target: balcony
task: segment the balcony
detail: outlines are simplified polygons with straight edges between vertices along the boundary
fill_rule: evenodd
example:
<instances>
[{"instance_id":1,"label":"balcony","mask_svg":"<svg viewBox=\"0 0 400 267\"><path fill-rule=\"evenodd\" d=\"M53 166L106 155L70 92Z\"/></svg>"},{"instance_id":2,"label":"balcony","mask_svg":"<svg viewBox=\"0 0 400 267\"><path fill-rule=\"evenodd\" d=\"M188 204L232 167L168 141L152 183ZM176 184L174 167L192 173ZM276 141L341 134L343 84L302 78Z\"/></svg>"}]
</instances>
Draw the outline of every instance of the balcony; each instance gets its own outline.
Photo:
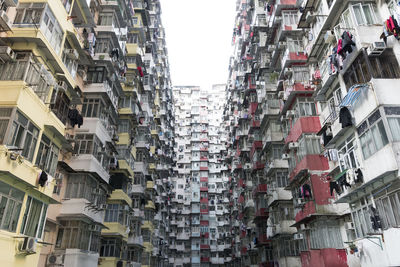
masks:
<instances>
[{"instance_id":1,"label":"balcony","mask_svg":"<svg viewBox=\"0 0 400 267\"><path fill-rule=\"evenodd\" d=\"M283 159L271 159L273 160L268 160L265 164L264 171L267 176L275 169L286 169L290 166L288 166L288 161Z\"/></svg>"},{"instance_id":2,"label":"balcony","mask_svg":"<svg viewBox=\"0 0 400 267\"><path fill-rule=\"evenodd\" d=\"M272 237L276 235L289 235L293 234L297 232L297 229L294 227L290 227L296 222L293 220L283 220L273 226L272 227L272 232L271 236L268 236L268 238Z\"/></svg>"},{"instance_id":3,"label":"balcony","mask_svg":"<svg viewBox=\"0 0 400 267\"><path fill-rule=\"evenodd\" d=\"M256 208L255 217L258 219L267 219L269 215L268 208L258 208L257 210Z\"/></svg>"},{"instance_id":4,"label":"balcony","mask_svg":"<svg viewBox=\"0 0 400 267\"><path fill-rule=\"evenodd\" d=\"M210 262L210 258L208 257L201 257L200 260L203 264L203 261L205 263L206 262Z\"/></svg>"},{"instance_id":5,"label":"balcony","mask_svg":"<svg viewBox=\"0 0 400 267\"><path fill-rule=\"evenodd\" d=\"M325 171L329 169L329 164L327 158L323 156L315 154L310 154L312 155L305 155L301 161L296 164L294 168L289 175L290 183L293 183L300 172L304 170Z\"/></svg>"},{"instance_id":6,"label":"balcony","mask_svg":"<svg viewBox=\"0 0 400 267\"><path fill-rule=\"evenodd\" d=\"M253 195L254 197L258 194L266 194L267 192L267 184L260 184L256 186L253 191Z\"/></svg>"},{"instance_id":7,"label":"balcony","mask_svg":"<svg viewBox=\"0 0 400 267\"><path fill-rule=\"evenodd\" d=\"M266 245L271 243L271 240L267 238L267 235L265 234L260 234L257 238L257 243L258 241L257 245Z\"/></svg>"},{"instance_id":8,"label":"balcony","mask_svg":"<svg viewBox=\"0 0 400 267\"><path fill-rule=\"evenodd\" d=\"M115 110L118 110L118 101L119 97L114 90L107 81L102 82L104 83L92 83L87 85L83 88L83 92L88 94L92 93L97 94L103 94L107 96L108 97L104 99L106 99L108 103L112 104Z\"/></svg>"},{"instance_id":9,"label":"balcony","mask_svg":"<svg viewBox=\"0 0 400 267\"><path fill-rule=\"evenodd\" d=\"M284 69L291 66L295 64L299 64L306 63L307 61L307 55L303 52L292 52L287 48L284 52L281 62L282 69Z\"/></svg>"},{"instance_id":10,"label":"balcony","mask_svg":"<svg viewBox=\"0 0 400 267\"><path fill-rule=\"evenodd\" d=\"M134 245L143 246L143 237L141 236L129 236L127 242L128 245Z\"/></svg>"},{"instance_id":11,"label":"balcony","mask_svg":"<svg viewBox=\"0 0 400 267\"><path fill-rule=\"evenodd\" d=\"M0 13L0 25L1 31L5 31L6 32L11 30L11 27L12 23L9 18L6 12L7 11L1 10Z\"/></svg>"},{"instance_id":12,"label":"balcony","mask_svg":"<svg viewBox=\"0 0 400 267\"><path fill-rule=\"evenodd\" d=\"M270 190L268 200L268 206L270 206L274 204L275 202L280 201L285 201L290 200L292 199L292 195L290 191L283 188L276 188Z\"/></svg>"},{"instance_id":13,"label":"balcony","mask_svg":"<svg viewBox=\"0 0 400 267\"><path fill-rule=\"evenodd\" d=\"M285 144L287 144L290 142L296 142L302 134L311 133L318 133L321 127L319 117L317 116L310 116L308 117L300 117L294 124L291 128L289 133L287 137L285 139Z\"/></svg>"},{"instance_id":14,"label":"balcony","mask_svg":"<svg viewBox=\"0 0 400 267\"><path fill-rule=\"evenodd\" d=\"M129 194L125 193L122 189L116 189L114 190L113 190L108 200L113 201L113 200L118 201L123 201L127 203L131 208L132 204L132 199L127 195Z\"/></svg>"}]
</instances>

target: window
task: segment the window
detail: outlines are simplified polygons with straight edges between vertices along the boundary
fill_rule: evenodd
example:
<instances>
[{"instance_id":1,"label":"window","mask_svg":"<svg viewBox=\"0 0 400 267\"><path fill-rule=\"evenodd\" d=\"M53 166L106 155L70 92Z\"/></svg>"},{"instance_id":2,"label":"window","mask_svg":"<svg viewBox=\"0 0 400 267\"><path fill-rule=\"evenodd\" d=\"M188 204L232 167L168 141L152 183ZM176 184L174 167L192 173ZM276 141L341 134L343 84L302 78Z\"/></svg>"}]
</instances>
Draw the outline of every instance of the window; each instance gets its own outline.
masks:
<instances>
[{"instance_id":1,"label":"window","mask_svg":"<svg viewBox=\"0 0 400 267\"><path fill-rule=\"evenodd\" d=\"M11 116L12 116L13 108L0 108L0 144L4 144L4 143L6 136L7 130Z\"/></svg>"},{"instance_id":2,"label":"window","mask_svg":"<svg viewBox=\"0 0 400 267\"><path fill-rule=\"evenodd\" d=\"M379 13L377 12L376 7L375 5L371 4L357 3L359 4L355 4L351 5L353 12L355 20L355 24L358 25L370 25L378 23L381 21L379 17L378 16Z\"/></svg>"},{"instance_id":3,"label":"window","mask_svg":"<svg viewBox=\"0 0 400 267\"><path fill-rule=\"evenodd\" d=\"M44 4L42 3L20 3L17 9L17 12L15 17L14 24L38 24L40 21L44 8Z\"/></svg>"},{"instance_id":4,"label":"window","mask_svg":"<svg viewBox=\"0 0 400 267\"><path fill-rule=\"evenodd\" d=\"M65 198L83 198L89 201L98 206L106 202L106 197L107 191L98 184L97 181L88 174L71 174L68 178L65 196Z\"/></svg>"},{"instance_id":5,"label":"window","mask_svg":"<svg viewBox=\"0 0 400 267\"><path fill-rule=\"evenodd\" d=\"M288 25L292 25L296 24L297 26L298 18L298 13L296 12L282 12L283 20L283 24Z\"/></svg>"},{"instance_id":6,"label":"window","mask_svg":"<svg viewBox=\"0 0 400 267\"><path fill-rule=\"evenodd\" d=\"M74 153L78 155L83 154L91 154L96 157L96 159L101 163L102 153L103 152L99 151L103 146L99 138L96 136L92 134L77 134L75 138L76 141L74 149Z\"/></svg>"},{"instance_id":7,"label":"window","mask_svg":"<svg viewBox=\"0 0 400 267\"><path fill-rule=\"evenodd\" d=\"M357 168L360 166L357 156L354 150L355 144L354 134L349 137L343 143L338 146L338 153L340 169L342 171L350 169Z\"/></svg>"},{"instance_id":8,"label":"window","mask_svg":"<svg viewBox=\"0 0 400 267\"><path fill-rule=\"evenodd\" d=\"M12 124L9 139L8 145L16 147L22 149L22 155L30 161L32 161L34 152L38 138L39 130L23 115L17 110L15 118Z\"/></svg>"},{"instance_id":9,"label":"window","mask_svg":"<svg viewBox=\"0 0 400 267\"><path fill-rule=\"evenodd\" d=\"M370 216L371 216L370 211L372 205L369 199L363 198L362 198L359 202L352 205L357 208L352 208L351 214L354 225L357 238L361 238L365 236L369 233L373 232Z\"/></svg>"},{"instance_id":10,"label":"window","mask_svg":"<svg viewBox=\"0 0 400 267\"><path fill-rule=\"evenodd\" d=\"M128 215L127 213L129 209L128 206L116 204L107 204L107 207L105 213L104 221L107 222L117 222L123 225L127 225L128 221ZM127 207L128 209L124 208Z\"/></svg>"},{"instance_id":11,"label":"window","mask_svg":"<svg viewBox=\"0 0 400 267\"><path fill-rule=\"evenodd\" d=\"M296 102L296 106L295 109L296 113L295 115L296 119L300 117L309 116L316 116L316 111L315 104L313 101L313 99L307 98L298 98Z\"/></svg>"},{"instance_id":12,"label":"window","mask_svg":"<svg viewBox=\"0 0 400 267\"><path fill-rule=\"evenodd\" d=\"M40 201L28 196L26 207L24 215L22 222L21 230L21 234L33 237L41 238L43 231L46 217L47 209L47 205Z\"/></svg>"},{"instance_id":13,"label":"window","mask_svg":"<svg viewBox=\"0 0 400 267\"><path fill-rule=\"evenodd\" d=\"M120 257L121 245L122 242L119 240L115 238L103 238L101 242L100 256L103 257L115 257L119 258Z\"/></svg>"},{"instance_id":14,"label":"window","mask_svg":"<svg viewBox=\"0 0 400 267\"><path fill-rule=\"evenodd\" d=\"M388 142L388 140L383 122L379 109L378 109L366 120L356 129L360 137L361 147L363 154L365 160L385 146Z\"/></svg>"},{"instance_id":15,"label":"window","mask_svg":"<svg viewBox=\"0 0 400 267\"><path fill-rule=\"evenodd\" d=\"M66 249L69 248L74 248L81 249L86 251L90 251L97 252L99 248L100 236L100 226L89 225L88 223L82 221L74 220L69 221L61 220L60 223L60 227L57 236L56 244L56 248Z\"/></svg>"},{"instance_id":16,"label":"window","mask_svg":"<svg viewBox=\"0 0 400 267\"><path fill-rule=\"evenodd\" d=\"M375 78L385 78L389 79L400 78L400 71L399 64L394 53L392 49L386 49L382 54L376 57L369 57L368 60L370 61L372 72L372 76Z\"/></svg>"},{"instance_id":17,"label":"window","mask_svg":"<svg viewBox=\"0 0 400 267\"><path fill-rule=\"evenodd\" d=\"M68 116L69 108L70 104L70 100L66 94L61 90L53 90L52 97L51 105L50 107L57 117L65 124L66 124Z\"/></svg>"},{"instance_id":18,"label":"window","mask_svg":"<svg viewBox=\"0 0 400 267\"><path fill-rule=\"evenodd\" d=\"M400 141L400 107L385 107L384 110L387 117L388 122L391 133L393 140L393 141L397 142Z\"/></svg>"},{"instance_id":19,"label":"window","mask_svg":"<svg viewBox=\"0 0 400 267\"><path fill-rule=\"evenodd\" d=\"M323 221L315 223L311 228L310 233L310 243L311 249L315 249L332 248L341 249L343 248L343 244L339 225L335 222L327 221L321 222Z\"/></svg>"},{"instance_id":20,"label":"window","mask_svg":"<svg viewBox=\"0 0 400 267\"><path fill-rule=\"evenodd\" d=\"M89 99L85 98L83 102L82 111L82 116L84 117L101 118L104 112L105 108L106 108L101 99L97 98L91 98Z\"/></svg>"},{"instance_id":21,"label":"window","mask_svg":"<svg viewBox=\"0 0 400 267\"><path fill-rule=\"evenodd\" d=\"M286 171L277 171L276 174L276 186L280 188L286 187L288 182L288 172Z\"/></svg>"},{"instance_id":22,"label":"window","mask_svg":"<svg viewBox=\"0 0 400 267\"><path fill-rule=\"evenodd\" d=\"M293 67L293 78L294 82L308 82L310 79L310 72L308 68L309 67ZM298 50L296 51L302 51L302 49Z\"/></svg>"},{"instance_id":23,"label":"window","mask_svg":"<svg viewBox=\"0 0 400 267\"><path fill-rule=\"evenodd\" d=\"M293 53L302 52L304 51L304 48L302 39L298 38L292 38L288 37L287 39L287 43L288 51ZM304 69L308 67L306 67L295 67L298 69ZM297 80L300 81L306 81L304 80ZM308 69L308 74L309 76L309 71ZM303 74L306 75L307 75L307 74Z\"/></svg>"},{"instance_id":24,"label":"window","mask_svg":"<svg viewBox=\"0 0 400 267\"><path fill-rule=\"evenodd\" d=\"M319 154L321 150L320 139L320 138L316 136L305 135L300 139L299 143L299 147L296 154L298 164L306 155L312 155Z\"/></svg>"},{"instance_id":25,"label":"window","mask_svg":"<svg viewBox=\"0 0 400 267\"><path fill-rule=\"evenodd\" d=\"M54 176L56 169L58 161L58 156L60 149L53 143L50 140L47 136L43 135L42 136L38 153L36 158L36 162L35 164L39 166L42 170L46 172L52 176Z\"/></svg>"},{"instance_id":26,"label":"window","mask_svg":"<svg viewBox=\"0 0 400 267\"><path fill-rule=\"evenodd\" d=\"M113 13L101 13L99 16L99 25L104 26L113 26L114 22L113 15Z\"/></svg>"},{"instance_id":27,"label":"window","mask_svg":"<svg viewBox=\"0 0 400 267\"><path fill-rule=\"evenodd\" d=\"M385 193L382 197L375 199L375 203L379 214L381 219L383 229L386 229L400 226L400 191L396 191L389 194Z\"/></svg>"},{"instance_id":28,"label":"window","mask_svg":"<svg viewBox=\"0 0 400 267\"><path fill-rule=\"evenodd\" d=\"M89 67L87 73L87 82L90 83L101 83L106 80L107 74L106 68L104 67Z\"/></svg>"},{"instance_id":29,"label":"window","mask_svg":"<svg viewBox=\"0 0 400 267\"><path fill-rule=\"evenodd\" d=\"M7 184L0 181L0 228L11 232L15 232L17 225L22 204L24 196L24 192L14 188Z\"/></svg>"}]
</instances>

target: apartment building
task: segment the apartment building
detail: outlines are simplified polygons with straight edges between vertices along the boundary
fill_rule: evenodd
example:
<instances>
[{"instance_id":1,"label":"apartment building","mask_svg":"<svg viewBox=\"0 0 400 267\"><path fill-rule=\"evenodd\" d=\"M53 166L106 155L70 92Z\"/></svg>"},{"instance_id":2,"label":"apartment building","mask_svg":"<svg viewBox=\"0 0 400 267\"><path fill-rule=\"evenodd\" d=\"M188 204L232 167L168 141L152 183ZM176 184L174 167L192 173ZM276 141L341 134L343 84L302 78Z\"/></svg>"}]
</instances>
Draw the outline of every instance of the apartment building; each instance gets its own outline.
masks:
<instances>
[{"instance_id":1,"label":"apartment building","mask_svg":"<svg viewBox=\"0 0 400 267\"><path fill-rule=\"evenodd\" d=\"M396 1L321 1L315 0L293 1L253 1L239 0L237 4L237 13L232 42L234 50L230 63L226 105L224 111L225 130L229 133L225 160L229 165L232 177L232 231L235 236L232 248L232 262L238 266L399 266L398 245L395 240L398 233L399 194L397 136L397 113L399 102L396 90L399 77L399 46L397 32L393 25L397 23L400 6Z\"/></svg>"},{"instance_id":2,"label":"apartment building","mask_svg":"<svg viewBox=\"0 0 400 267\"><path fill-rule=\"evenodd\" d=\"M175 106L175 120L176 124L175 139L175 153L176 164L171 181L170 206L170 225L169 262L171 266L215 266L219 264L224 264L230 261L230 242L228 233L230 231L227 165L222 162L221 151L225 150L225 138L221 133L222 113L225 100L225 85L215 85L208 90L195 86L174 86L173 91Z\"/></svg>"},{"instance_id":3,"label":"apartment building","mask_svg":"<svg viewBox=\"0 0 400 267\"><path fill-rule=\"evenodd\" d=\"M167 266L168 223L166 184L172 172L174 137L172 93L164 29L161 23L159 1L121 1L80 0L74 1L6 1L1 1L0 21L1 31L0 57L1 61L0 102L1 116L0 125L1 165L0 186L0 255L4 266Z\"/></svg>"}]
</instances>

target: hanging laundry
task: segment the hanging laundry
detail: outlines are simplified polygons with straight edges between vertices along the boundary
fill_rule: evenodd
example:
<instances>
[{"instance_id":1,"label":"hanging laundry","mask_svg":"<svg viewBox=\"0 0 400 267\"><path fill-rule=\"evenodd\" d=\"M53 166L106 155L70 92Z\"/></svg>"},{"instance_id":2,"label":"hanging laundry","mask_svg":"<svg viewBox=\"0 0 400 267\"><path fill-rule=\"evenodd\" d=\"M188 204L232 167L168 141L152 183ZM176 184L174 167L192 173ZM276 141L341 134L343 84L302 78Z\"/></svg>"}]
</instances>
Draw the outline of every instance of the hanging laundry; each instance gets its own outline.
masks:
<instances>
[{"instance_id":1,"label":"hanging laundry","mask_svg":"<svg viewBox=\"0 0 400 267\"><path fill-rule=\"evenodd\" d=\"M360 168L359 168L355 170L356 177L355 182L356 183L362 183L363 181L363 174Z\"/></svg>"},{"instance_id":2,"label":"hanging laundry","mask_svg":"<svg viewBox=\"0 0 400 267\"><path fill-rule=\"evenodd\" d=\"M352 121L352 117L350 112L348 108L347 107L343 107L340 109L339 116L339 123L343 124L342 125L342 129L343 128L354 125L353 124Z\"/></svg>"},{"instance_id":3,"label":"hanging laundry","mask_svg":"<svg viewBox=\"0 0 400 267\"><path fill-rule=\"evenodd\" d=\"M305 184L301 187L302 189L302 194L303 198L307 198L311 199L312 198L312 194L310 185L309 184Z\"/></svg>"},{"instance_id":4,"label":"hanging laundry","mask_svg":"<svg viewBox=\"0 0 400 267\"><path fill-rule=\"evenodd\" d=\"M340 192L340 188L337 182L335 181L331 181L330 184L330 195L333 196L333 191L336 191L336 194L339 195L340 195L341 191Z\"/></svg>"},{"instance_id":5,"label":"hanging laundry","mask_svg":"<svg viewBox=\"0 0 400 267\"><path fill-rule=\"evenodd\" d=\"M41 187L44 187L45 186L47 181L48 181L48 176L46 172L44 171L43 171L39 174L39 178L38 183Z\"/></svg>"}]
</instances>

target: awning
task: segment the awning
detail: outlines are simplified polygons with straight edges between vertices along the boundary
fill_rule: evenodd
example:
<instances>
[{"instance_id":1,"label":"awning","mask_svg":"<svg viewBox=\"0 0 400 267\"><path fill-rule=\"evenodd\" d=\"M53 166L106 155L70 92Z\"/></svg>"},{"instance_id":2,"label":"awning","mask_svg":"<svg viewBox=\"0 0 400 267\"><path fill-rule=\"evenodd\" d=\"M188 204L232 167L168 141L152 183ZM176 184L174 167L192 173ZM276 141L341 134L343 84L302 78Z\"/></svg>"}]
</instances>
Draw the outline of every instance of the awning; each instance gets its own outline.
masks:
<instances>
[{"instance_id":1,"label":"awning","mask_svg":"<svg viewBox=\"0 0 400 267\"><path fill-rule=\"evenodd\" d=\"M348 170L347 169L343 171L336 175L333 180L335 181L339 180L342 176L346 174Z\"/></svg>"},{"instance_id":2,"label":"awning","mask_svg":"<svg viewBox=\"0 0 400 267\"><path fill-rule=\"evenodd\" d=\"M348 107L352 108L358 101L360 97L362 92L369 88L369 85L367 84L356 84L351 87L339 106L342 107Z\"/></svg>"},{"instance_id":3,"label":"awning","mask_svg":"<svg viewBox=\"0 0 400 267\"><path fill-rule=\"evenodd\" d=\"M337 200L335 203L351 203L363 197L372 193L373 191L378 189L391 182L396 179L397 179L397 174L398 170L392 170L390 171L386 171L386 172L367 182L363 184L349 193Z\"/></svg>"}]
</instances>

